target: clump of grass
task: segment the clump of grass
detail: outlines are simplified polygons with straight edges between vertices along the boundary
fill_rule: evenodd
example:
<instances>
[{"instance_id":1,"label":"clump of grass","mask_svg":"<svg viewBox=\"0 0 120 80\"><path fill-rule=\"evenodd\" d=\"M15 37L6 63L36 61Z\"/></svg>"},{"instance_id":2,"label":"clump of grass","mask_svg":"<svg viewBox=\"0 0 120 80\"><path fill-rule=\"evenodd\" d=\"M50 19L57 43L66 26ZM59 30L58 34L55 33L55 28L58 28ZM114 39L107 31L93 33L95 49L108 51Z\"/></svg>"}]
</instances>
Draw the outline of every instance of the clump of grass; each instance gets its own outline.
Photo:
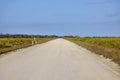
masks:
<instances>
[{"instance_id":1,"label":"clump of grass","mask_svg":"<svg viewBox=\"0 0 120 80\"><path fill-rule=\"evenodd\" d=\"M102 55L107 58L109 58L116 62L116 63L120 64L120 38L66 38L66 39L74 42L81 46L82 46L100 55Z\"/></svg>"}]
</instances>

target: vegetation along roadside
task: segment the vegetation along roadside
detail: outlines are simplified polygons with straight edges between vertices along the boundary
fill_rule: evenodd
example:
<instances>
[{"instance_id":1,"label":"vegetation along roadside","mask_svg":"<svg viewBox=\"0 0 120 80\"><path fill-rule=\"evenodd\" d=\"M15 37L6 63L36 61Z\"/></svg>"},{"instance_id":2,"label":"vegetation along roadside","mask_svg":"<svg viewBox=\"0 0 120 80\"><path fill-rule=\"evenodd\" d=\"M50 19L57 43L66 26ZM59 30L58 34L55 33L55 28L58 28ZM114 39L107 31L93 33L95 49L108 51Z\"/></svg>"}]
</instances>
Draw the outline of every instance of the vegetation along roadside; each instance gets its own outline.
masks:
<instances>
[{"instance_id":1,"label":"vegetation along roadside","mask_svg":"<svg viewBox=\"0 0 120 80\"><path fill-rule=\"evenodd\" d=\"M102 55L107 58L109 58L120 65L120 38L89 38L91 37L86 38L74 37L70 38L64 38L70 41L74 42L81 46L86 48L91 51L96 53L97 54Z\"/></svg>"},{"instance_id":2,"label":"vegetation along roadside","mask_svg":"<svg viewBox=\"0 0 120 80\"><path fill-rule=\"evenodd\" d=\"M30 35L18 34L20 35L16 34L12 35L11 34L7 35L9 34L4 34L0 35L0 54L1 54L11 51L22 48L30 46L37 44L43 43L54 39L57 37L53 35L54 36L50 36L44 35L46 36L36 35Z\"/></svg>"}]
</instances>

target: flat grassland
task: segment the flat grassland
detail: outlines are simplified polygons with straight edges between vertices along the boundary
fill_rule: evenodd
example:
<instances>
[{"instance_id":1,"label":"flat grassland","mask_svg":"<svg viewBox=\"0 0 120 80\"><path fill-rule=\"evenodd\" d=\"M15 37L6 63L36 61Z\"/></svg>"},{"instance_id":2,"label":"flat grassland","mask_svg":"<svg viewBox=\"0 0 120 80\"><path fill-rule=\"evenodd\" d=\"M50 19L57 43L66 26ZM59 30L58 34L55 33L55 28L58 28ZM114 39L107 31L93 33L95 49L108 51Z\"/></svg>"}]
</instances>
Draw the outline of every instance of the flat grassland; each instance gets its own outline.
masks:
<instances>
[{"instance_id":1,"label":"flat grassland","mask_svg":"<svg viewBox=\"0 0 120 80\"><path fill-rule=\"evenodd\" d=\"M119 64L120 64L120 38L64 38L66 39L76 43L81 46L86 48L93 52L95 52L97 54L102 55L107 58L109 58L115 62Z\"/></svg>"},{"instance_id":2,"label":"flat grassland","mask_svg":"<svg viewBox=\"0 0 120 80\"><path fill-rule=\"evenodd\" d=\"M32 38L0 38L0 54L2 54L6 52L7 52L21 48L27 47L32 45L32 41L34 41L34 39ZM36 40L38 44L46 42L55 38L36 38Z\"/></svg>"}]
</instances>

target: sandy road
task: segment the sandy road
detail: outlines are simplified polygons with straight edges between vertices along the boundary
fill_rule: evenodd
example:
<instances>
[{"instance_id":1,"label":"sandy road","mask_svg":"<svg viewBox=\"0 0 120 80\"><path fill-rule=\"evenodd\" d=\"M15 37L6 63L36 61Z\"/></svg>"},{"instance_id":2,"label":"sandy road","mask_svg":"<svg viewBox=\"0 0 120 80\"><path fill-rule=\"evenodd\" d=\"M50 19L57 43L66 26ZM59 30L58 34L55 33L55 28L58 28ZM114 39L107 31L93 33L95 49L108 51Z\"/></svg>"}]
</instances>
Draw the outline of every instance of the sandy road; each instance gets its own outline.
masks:
<instances>
[{"instance_id":1,"label":"sandy road","mask_svg":"<svg viewBox=\"0 0 120 80\"><path fill-rule=\"evenodd\" d=\"M81 47L80 47L73 43L65 40L63 39L55 39L57 40L50 41L46 43L38 45L23 49L12 52L11 53L0 57L0 80L120 80L119 73L105 63L109 63L107 61L103 60L99 57L95 55L89 51Z\"/></svg>"}]
</instances>

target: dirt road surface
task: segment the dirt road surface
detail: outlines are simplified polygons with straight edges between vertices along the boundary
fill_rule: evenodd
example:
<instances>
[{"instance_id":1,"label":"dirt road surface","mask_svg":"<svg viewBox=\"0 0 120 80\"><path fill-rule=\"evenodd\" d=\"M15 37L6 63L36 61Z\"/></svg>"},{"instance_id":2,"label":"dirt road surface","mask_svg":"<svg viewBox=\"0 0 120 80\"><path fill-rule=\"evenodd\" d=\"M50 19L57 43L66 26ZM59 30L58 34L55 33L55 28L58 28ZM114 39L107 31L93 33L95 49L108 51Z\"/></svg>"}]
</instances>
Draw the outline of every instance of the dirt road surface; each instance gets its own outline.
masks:
<instances>
[{"instance_id":1,"label":"dirt road surface","mask_svg":"<svg viewBox=\"0 0 120 80\"><path fill-rule=\"evenodd\" d=\"M115 64L104 58L97 55L73 43L63 39L55 39L57 40L53 40L46 43L40 44L27 48L21 49L11 52L8 54L0 56L0 80L120 80L119 73L117 70L118 66Z\"/></svg>"}]
</instances>

